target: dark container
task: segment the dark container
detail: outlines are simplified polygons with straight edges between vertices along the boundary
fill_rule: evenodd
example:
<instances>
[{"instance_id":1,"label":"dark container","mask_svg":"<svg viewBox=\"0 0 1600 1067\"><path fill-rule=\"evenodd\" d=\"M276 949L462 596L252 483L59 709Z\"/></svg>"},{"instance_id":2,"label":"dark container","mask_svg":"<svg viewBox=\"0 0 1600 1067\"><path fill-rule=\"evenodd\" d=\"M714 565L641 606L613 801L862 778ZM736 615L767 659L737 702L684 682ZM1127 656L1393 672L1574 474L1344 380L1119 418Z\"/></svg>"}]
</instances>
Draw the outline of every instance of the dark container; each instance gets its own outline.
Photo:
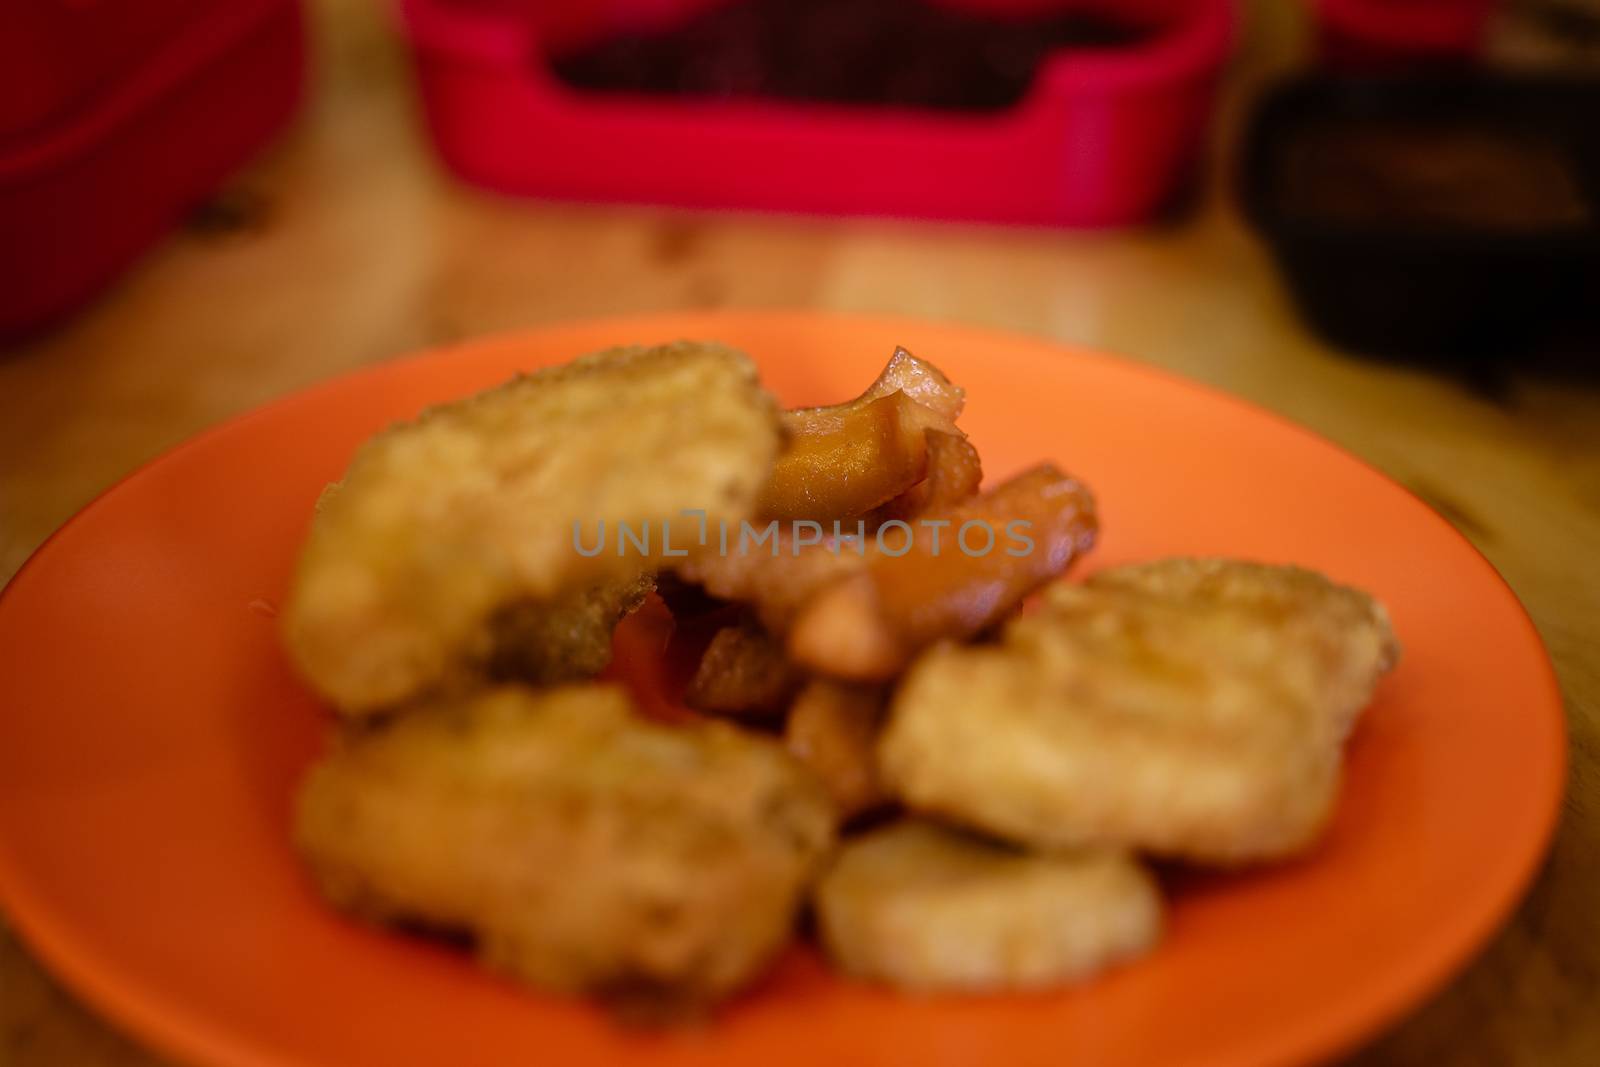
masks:
<instances>
[{"instance_id":1,"label":"dark container","mask_svg":"<svg viewBox=\"0 0 1600 1067\"><path fill-rule=\"evenodd\" d=\"M1600 81L1460 73L1402 77L1304 75L1281 84L1262 98L1247 128L1238 191L1247 218L1269 243L1301 312L1321 335L1337 346L1373 355L1431 360L1492 358L1525 352L1580 320L1600 270Z\"/></svg>"}]
</instances>

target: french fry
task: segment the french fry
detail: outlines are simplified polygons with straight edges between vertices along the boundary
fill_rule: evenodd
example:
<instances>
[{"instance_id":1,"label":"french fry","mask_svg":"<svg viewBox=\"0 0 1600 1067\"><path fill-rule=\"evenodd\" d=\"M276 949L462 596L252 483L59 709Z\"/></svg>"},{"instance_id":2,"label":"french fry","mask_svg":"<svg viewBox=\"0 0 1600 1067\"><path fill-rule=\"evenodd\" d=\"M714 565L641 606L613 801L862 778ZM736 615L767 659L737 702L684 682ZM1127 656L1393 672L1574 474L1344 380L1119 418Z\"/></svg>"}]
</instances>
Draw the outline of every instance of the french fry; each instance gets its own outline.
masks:
<instances>
[{"instance_id":1,"label":"french fry","mask_svg":"<svg viewBox=\"0 0 1600 1067\"><path fill-rule=\"evenodd\" d=\"M964 393L936 368L898 348L878 378L860 397L842 404L786 411L781 418L787 444L780 454L757 504L763 517L784 520L807 519L823 522L860 516L907 491L925 478L928 468L928 430L961 437L954 423L964 404Z\"/></svg>"},{"instance_id":2,"label":"french fry","mask_svg":"<svg viewBox=\"0 0 1600 1067\"><path fill-rule=\"evenodd\" d=\"M955 506L976 494L982 481L982 464L977 450L965 436L930 429L925 432L927 458L925 479L876 510L869 524L874 527L895 519L906 521Z\"/></svg>"},{"instance_id":3,"label":"french fry","mask_svg":"<svg viewBox=\"0 0 1600 1067\"><path fill-rule=\"evenodd\" d=\"M918 358L903 347L897 347L879 377L867 391L866 397L882 396L897 391L904 393L913 400L951 422L958 419L964 408L965 392L930 362Z\"/></svg>"},{"instance_id":4,"label":"french fry","mask_svg":"<svg viewBox=\"0 0 1600 1067\"><path fill-rule=\"evenodd\" d=\"M830 794L841 819L847 819L882 806L889 798L879 782L876 766L876 742L886 710L886 695L881 687L852 685L816 678L806 683L794 700L785 725L784 740L789 750L812 769Z\"/></svg>"},{"instance_id":5,"label":"french fry","mask_svg":"<svg viewBox=\"0 0 1600 1067\"><path fill-rule=\"evenodd\" d=\"M804 669L837 679L867 683L888 681L900 672L919 649L940 639L972 637L1002 619L1036 588L1063 573L1074 559L1092 546L1098 527L1092 496L1082 484L1050 465L1040 465L967 502L918 521L922 528L906 528L906 550L901 554L879 547L860 570L822 587L797 610L787 637L790 657Z\"/></svg>"},{"instance_id":6,"label":"french fry","mask_svg":"<svg viewBox=\"0 0 1600 1067\"><path fill-rule=\"evenodd\" d=\"M774 633L784 633L805 602L819 590L866 567L866 557L849 548L834 552L825 543L796 547L791 530L779 530L772 548L731 546L728 552L706 552L681 564L677 572L684 580L701 585L705 592L719 599L752 605L761 623Z\"/></svg>"}]
</instances>

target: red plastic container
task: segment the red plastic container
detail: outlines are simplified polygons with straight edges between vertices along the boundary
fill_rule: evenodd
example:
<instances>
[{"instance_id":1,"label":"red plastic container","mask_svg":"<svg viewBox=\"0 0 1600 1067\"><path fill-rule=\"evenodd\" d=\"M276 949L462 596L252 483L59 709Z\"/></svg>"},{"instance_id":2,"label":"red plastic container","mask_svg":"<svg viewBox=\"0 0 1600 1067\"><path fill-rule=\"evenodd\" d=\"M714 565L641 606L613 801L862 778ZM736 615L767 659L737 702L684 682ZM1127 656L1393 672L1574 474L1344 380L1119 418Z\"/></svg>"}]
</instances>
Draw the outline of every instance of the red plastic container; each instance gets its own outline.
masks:
<instances>
[{"instance_id":1,"label":"red plastic container","mask_svg":"<svg viewBox=\"0 0 1600 1067\"><path fill-rule=\"evenodd\" d=\"M1380 70L1410 65L1419 61L1470 60L1478 56L1488 21L1499 0L1316 0L1319 54L1323 67L1346 70Z\"/></svg>"},{"instance_id":2,"label":"red plastic container","mask_svg":"<svg viewBox=\"0 0 1600 1067\"><path fill-rule=\"evenodd\" d=\"M1234 0L961 0L961 6L981 11L1061 9L1108 13L1153 32L1141 43L1100 52L1064 52L1047 59L1025 100L1009 111L991 115L746 100L714 100L581 94L558 83L546 68L546 57L619 29L669 25L706 8L705 0L612 0L600 3L516 0L399 0L405 30L413 45L424 107L439 153L450 168L469 181L505 192L563 198L810 212L932 217L1080 226L1105 226L1142 221L1161 208L1190 170L1211 111L1215 84L1229 52L1236 19Z\"/></svg>"},{"instance_id":3,"label":"red plastic container","mask_svg":"<svg viewBox=\"0 0 1600 1067\"><path fill-rule=\"evenodd\" d=\"M0 4L0 336L25 333L64 315L94 295L283 126L300 98L305 60L299 0L29 0Z\"/></svg>"}]
</instances>

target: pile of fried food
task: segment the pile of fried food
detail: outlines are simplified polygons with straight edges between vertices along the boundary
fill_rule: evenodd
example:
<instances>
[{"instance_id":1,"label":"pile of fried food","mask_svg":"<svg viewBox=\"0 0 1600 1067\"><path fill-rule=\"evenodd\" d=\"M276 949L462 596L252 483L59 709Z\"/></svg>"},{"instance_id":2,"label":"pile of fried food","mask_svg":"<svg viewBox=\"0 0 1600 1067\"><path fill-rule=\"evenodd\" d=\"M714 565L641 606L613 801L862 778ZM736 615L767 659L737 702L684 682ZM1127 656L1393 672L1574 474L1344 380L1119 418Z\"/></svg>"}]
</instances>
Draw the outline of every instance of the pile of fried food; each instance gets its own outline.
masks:
<instances>
[{"instance_id":1,"label":"pile of fried food","mask_svg":"<svg viewBox=\"0 0 1600 1067\"><path fill-rule=\"evenodd\" d=\"M338 710L338 734L299 794L295 840L329 900L363 918L466 935L485 964L543 989L586 993L623 1008L692 1013L751 984L810 919L826 955L847 974L915 990L1015 990L1072 982L1149 951L1160 935L1163 898L1142 857L1230 868L1288 858L1313 844L1336 805L1344 741L1398 650L1382 606L1307 569L1180 558L1103 570L1082 582L1058 580L1095 542L1098 518L1088 489L1048 463L982 489L979 455L957 424L964 393L933 366L900 349L861 397L832 407L780 411L745 356L721 345L688 343L600 352L428 411L371 439L319 503L285 614L288 649L304 678ZM655 593L684 629L710 633L682 697L699 714L649 718L623 685L594 679L610 658L614 627Z\"/></svg>"}]
</instances>

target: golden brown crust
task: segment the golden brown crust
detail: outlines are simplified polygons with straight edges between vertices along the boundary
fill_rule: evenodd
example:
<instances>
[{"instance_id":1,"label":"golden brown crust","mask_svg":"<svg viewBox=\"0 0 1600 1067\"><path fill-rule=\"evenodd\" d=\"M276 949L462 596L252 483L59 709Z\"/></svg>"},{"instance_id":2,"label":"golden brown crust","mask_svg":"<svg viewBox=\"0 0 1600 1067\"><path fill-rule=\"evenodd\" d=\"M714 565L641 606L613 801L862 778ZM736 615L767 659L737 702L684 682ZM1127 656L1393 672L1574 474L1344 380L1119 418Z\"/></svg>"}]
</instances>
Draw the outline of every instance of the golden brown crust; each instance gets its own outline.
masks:
<instances>
[{"instance_id":1,"label":"golden brown crust","mask_svg":"<svg viewBox=\"0 0 1600 1067\"><path fill-rule=\"evenodd\" d=\"M1387 662L1368 624L1326 612L1321 592L1302 588L1303 578L1279 574L1296 592L1290 600L1145 593L1144 582L1112 577L1083 586L1061 583L1049 588L1039 611L1009 623L1000 646L933 649L917 663L899 688L880 747L880 769L905 803L1035 846L1117 845L1200 862L1228 865L1277 858L1302 850L1315 840L1333 810L1352 693L1364 701ZM1252 565L1225 563L1216 567L1252 583L1264 578Z\"/></svg>"},{"instance_id":2,"label":"golden brown crust","mask_svg":"<svg viewBox=\"0 0 1600 1067\"><path fill-rule=\"evenodd\" d=\"M344 713L359 715L379 711L427 693L491 640L485 629L497 609L511 603L549 602L639 571L661 557L661 526L687 508L705 509L709 522L747 518L778 450L777 410L745 356L723 346L681 343L655 348L615 349L523 377L470 398L437 407L372 439L358 451L340 488L322 502L299 563L285 614L288 646L303 675ZM614 551L619 522L654 528L649 555ZM602 520L611 534L607 550L587 557L575 549L574 523L589 546Z\"/></svg>"},{"instance_id":3,"label":"golden brown crust","mask_svg":"<svg viewBox=\"0 0 1600 1067\"><path fill-rule=\"evenodd\" d=\"M912 990L993 991L1047 987L1080 980L1151 950L1160 935L1161 901L1152 876L1124 852L1094 850L1050 855L1030 855L929 823L905 820L844 843L815 896L820 933L832 960L849 974Z\"/></svg>"},{"instance_id":4,"label":"golden brown crust","mask_svg":"<svg viewBox=\"0 0 1600 1067\"><path fill-rule=\"evenodd\" d=\"M717 723L671 728L637 718L620 688L585 684L540 692L504 687L347 733L303 783L295 837L329 899L357 915L469 932L488 963L536 986L692 1006L724 997L754 978L791 935L796 907L832 838L832 811L817 781L775 743Z\"/></svg>"},{"instance_id":5,"label":"golden brown crust","mask_svg":"<svg viewBox=\"0 0 1600 1067\"><path fill-rule=\"evenodd\" d=\"M1370 700L1378 677L1398 663L1400 647L1384 605L1363 591L1334 583L1324 575L1304 567L1271 565L1209 558L1174 558L1110 568L1091 576L1086 584L1095 588L1129 590L1182 603L1238 605L1274 619L1317 648L1322 661L1315 702L1328 709L1330 730L1342 740Z\"/></svg>"}]
</instances>

